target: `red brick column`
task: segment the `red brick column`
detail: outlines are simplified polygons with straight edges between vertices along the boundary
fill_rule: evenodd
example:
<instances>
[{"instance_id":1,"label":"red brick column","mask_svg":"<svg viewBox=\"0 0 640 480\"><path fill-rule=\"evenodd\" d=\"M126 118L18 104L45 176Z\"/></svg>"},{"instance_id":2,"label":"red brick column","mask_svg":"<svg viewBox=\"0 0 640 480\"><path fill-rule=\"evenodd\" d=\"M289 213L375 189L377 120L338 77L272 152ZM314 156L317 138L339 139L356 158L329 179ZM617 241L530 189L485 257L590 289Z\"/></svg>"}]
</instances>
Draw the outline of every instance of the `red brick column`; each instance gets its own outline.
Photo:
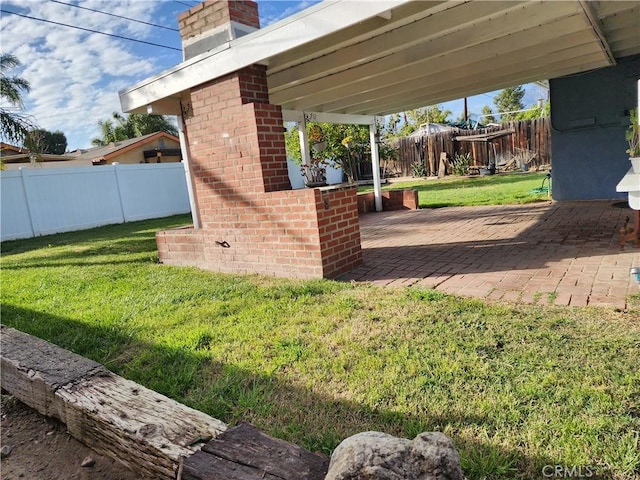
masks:
<instances>
[{"instance_id":1,"label":"red brick column","mask_svg":"<svg viewBox=\"0 0 640 480\"><path fill-rule=\"evenodd\" d=\"M165 264L190 265L222 272L268 274L287 277L310 278L337 275L353 268L361 262L360 239L355 188L291 190L287 169L284 139L284 127L280 107L269 104L265 66L254 65L191 89L191 113L185 121L195 193L202 228L173 230L158 233L157 240L160 260ZM179 18L183 36L198 35L219 25L218 21L242 21L246 19L257 24L257 7L255 3L230 0L218 0L198 5Z\"/></svg>"},{"instance_id":2,"label":"red brick column","mask_svg":"<svg viewBox=\"0 0 640 480\"><path fill-rule=\"evenodd\" d=\"M200 217L203 228L223 224L236 218L231 210L236 207L229 202L248 201L252 194L291 189L287 170L282 117L280 107L269 104L264 67L253 66L217 80L199 86L191 90L192 116L185 120L191 157L191 169L195 178L194 189L200 209Z\"/></svg>"}]
</instances>

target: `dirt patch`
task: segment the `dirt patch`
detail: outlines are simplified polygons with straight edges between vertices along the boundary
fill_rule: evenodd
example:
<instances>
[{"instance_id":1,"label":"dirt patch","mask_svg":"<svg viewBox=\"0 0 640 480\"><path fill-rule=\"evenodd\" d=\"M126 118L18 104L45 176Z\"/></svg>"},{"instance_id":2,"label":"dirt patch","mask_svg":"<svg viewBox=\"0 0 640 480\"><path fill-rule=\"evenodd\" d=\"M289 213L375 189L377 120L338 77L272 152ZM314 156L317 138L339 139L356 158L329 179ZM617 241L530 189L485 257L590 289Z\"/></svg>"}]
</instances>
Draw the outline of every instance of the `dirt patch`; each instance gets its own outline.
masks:
<instances>
[{"instance_id":1,"label":"dirt patch","mask_svg":"<svg viewBox=\"0 0 640 480\"><path fill-rule=\"evenodd\" d=\"M140 478L122 465L107 457L99 455L69 435L64 424L56 420L42 416L10 395L1 394L1 445L3 449L1 464L2 480L26 479L31 480L136 480ZM94 462L92 466L83 467L82 463L88 457L92 458ZM9 454L5 456L5 450L10 450Z\"/></svg>"}]
</instances>

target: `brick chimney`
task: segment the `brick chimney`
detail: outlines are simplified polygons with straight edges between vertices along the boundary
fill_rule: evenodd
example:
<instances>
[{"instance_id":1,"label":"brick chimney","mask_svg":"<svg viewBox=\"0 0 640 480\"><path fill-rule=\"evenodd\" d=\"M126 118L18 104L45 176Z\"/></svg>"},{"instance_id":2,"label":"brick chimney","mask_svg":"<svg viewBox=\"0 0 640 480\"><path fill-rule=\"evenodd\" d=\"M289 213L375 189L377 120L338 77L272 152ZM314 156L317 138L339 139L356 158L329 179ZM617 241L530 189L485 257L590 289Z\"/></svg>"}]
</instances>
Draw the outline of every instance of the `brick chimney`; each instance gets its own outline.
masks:
<instances>
[{"instance_id":1,"label":"brick chimney","mask_svg":"<svg viewBox=\"0 0 640 480\"><path fill-rule=\"evenodd\" d=\"M164 264L191 265L222 272L257 273L287 277L310 278L339 275L362 262L356 192L353 186L323 191L316 189L291 190L288 174L281 107L269 103L266 66L257 64L247 66L190 88L187 100L183 94L184 127L190 155L190 169L200 224L200 229L182 229L159 232L157 238L159 257ZM259 27L257 4L251 0L210 0L192 8L179 17L185 59L213 50Z\"/></svg>"},{"instance_id":2,"label":"brick chimney","mask_svg":"<svg viewBox=\"0 0 640 480\"><path fill-rule=\"evenodd\" d=\"M180 32L182 38L183 54L185 60L220 46L234 39L254 31L260 28L257 2L250 0L208 0L179 15L178 20Z\"/></svg>"}]
</instances>

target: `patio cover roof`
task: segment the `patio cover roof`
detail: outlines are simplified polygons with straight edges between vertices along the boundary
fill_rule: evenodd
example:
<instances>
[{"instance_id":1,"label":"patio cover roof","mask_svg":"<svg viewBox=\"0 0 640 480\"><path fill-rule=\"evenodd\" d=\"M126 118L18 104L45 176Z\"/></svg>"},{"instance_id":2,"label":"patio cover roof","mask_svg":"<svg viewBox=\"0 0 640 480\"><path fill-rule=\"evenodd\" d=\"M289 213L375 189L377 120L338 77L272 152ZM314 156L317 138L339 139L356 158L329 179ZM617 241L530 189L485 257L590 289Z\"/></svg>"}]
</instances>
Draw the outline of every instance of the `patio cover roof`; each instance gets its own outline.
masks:
<instances>
[{"instance_id":1,"label":"patio cover roof","mask_svg":"<svg viewBox=\"0 0 640 480\"><path fill-rule=\"evenodd\" d=\"M640 53L640 1L593 1L571 0L549 1L481 1L337 0L320 3L293 16L244 36L190 59L163 73L120 92L122 111L167 114L180 114L180 99L187 99L189 88L255 63L267 65L270 102L288 110L363 115L383 115L525 83L578 73L615 64L616 58Z\"/></svg>"}]
</instances>

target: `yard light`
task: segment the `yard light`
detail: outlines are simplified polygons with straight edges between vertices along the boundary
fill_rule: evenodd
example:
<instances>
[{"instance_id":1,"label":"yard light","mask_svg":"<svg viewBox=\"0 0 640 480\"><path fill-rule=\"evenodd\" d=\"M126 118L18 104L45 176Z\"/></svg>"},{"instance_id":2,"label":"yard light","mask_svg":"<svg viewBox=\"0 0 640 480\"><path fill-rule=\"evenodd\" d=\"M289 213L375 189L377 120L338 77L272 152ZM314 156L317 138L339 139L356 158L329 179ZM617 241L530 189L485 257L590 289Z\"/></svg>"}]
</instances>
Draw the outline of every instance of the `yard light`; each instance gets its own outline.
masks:
<instances>
[{"instance_id":1,"label":"yard light","mask_svg":"<svg viewBox=\"0 0 640 480\"><path fill-rule=\"evenodd\" d=\"M633 267L630 269L630 273L632 277L638 284L640 287L640 267Z\"/></svg>"}]
</instances>

